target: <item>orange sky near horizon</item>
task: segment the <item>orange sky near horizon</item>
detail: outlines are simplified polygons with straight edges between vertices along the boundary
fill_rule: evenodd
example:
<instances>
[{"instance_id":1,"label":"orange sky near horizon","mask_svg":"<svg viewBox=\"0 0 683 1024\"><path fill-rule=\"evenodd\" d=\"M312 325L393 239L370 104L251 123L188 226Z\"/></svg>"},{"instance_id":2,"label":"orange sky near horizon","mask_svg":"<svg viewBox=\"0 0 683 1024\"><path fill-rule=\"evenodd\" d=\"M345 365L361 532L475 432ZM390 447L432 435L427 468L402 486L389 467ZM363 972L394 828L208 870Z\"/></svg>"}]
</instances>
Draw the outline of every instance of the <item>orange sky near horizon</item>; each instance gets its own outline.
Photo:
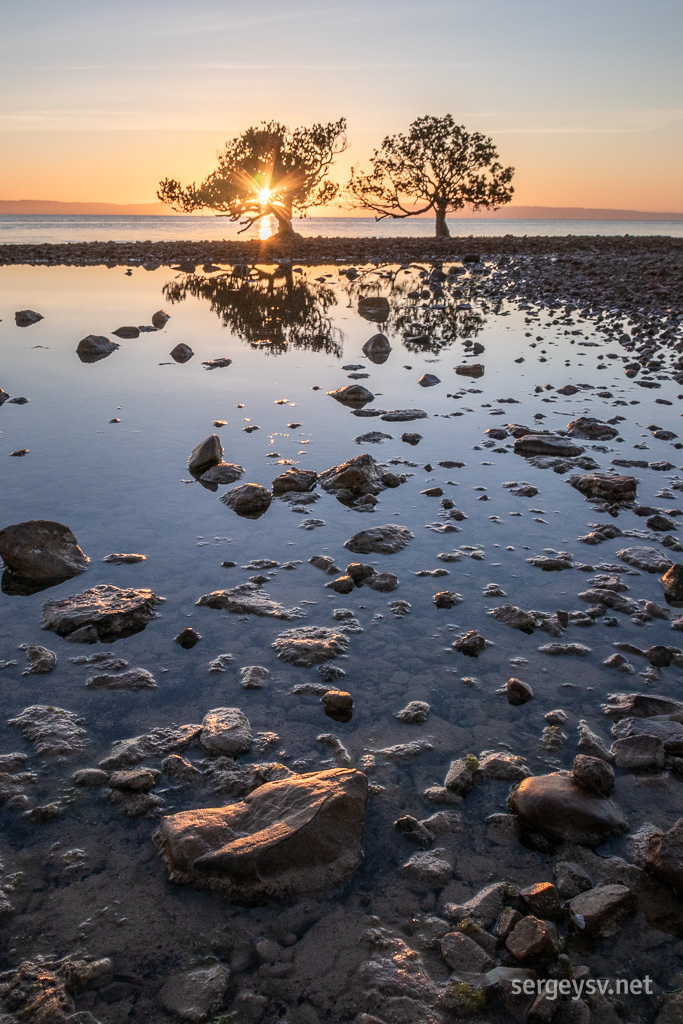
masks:
<instances>
[{"instance_id":1,"label":"orange sky near horizon","mask_svg":"<svg viewBox=\"0 0 683 1024\"><path fill-rule=\"evenodd\" d=\"M93 9L87 0L65 0L58 11L46 0L25 0L23 7L6 11L0 49L0 199L37 199L76 202L152 203L160 179L201 180L215 165L215 154L228 138L266 118L293 125L348 118L350 148L336 163L332 177L344 181L352 164L367 166L368 157L385 135L404 130L417 115L452 113L457 123L492 136L503 163L516 167L514 204L683 212L683 109L676 40L683 18L680 4L654 0L646 7L635 0L424 0L419 18L439 28L426 33L416 31L414 6L406 0L373 0L369 3L302 0L287 12L269 0L254 14L232 1L198 0L191 13L180 0L149 0L142 10L131 0L121 0L116 10Z\"/></svg>"}]
</instances>

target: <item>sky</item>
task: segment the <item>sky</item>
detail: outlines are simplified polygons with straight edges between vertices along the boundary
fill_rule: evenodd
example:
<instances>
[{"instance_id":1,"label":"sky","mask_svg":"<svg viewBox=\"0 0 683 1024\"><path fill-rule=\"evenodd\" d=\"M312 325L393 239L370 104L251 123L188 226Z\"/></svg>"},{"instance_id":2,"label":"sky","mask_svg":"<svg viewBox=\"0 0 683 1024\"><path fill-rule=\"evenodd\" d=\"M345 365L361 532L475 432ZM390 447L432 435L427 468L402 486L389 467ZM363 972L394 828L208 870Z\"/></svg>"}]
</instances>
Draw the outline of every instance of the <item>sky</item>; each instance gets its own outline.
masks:
<instances>
[{"instance_id":1,"label":"sky","mask_svg":"<svg viewBox=\"0 0 683 1024\"><path fill-rule=\"evenodd\" d=\"M683 77L680 72L683 8L680 0L405 0L263 0L257 5L231 0L120 0L106 7L88 0L0 0L0 198L123 203L154 203L159 179L200 180L214 167L217 149L245 128L271 118L293 126L347 118L349 148L334 168L341 179L355 163L363 167L386 135L405 130L418 115L451 113L458 124L493 137L503 163L515 166L515 204L683 212Z\"/></svg>"}]
</instances>

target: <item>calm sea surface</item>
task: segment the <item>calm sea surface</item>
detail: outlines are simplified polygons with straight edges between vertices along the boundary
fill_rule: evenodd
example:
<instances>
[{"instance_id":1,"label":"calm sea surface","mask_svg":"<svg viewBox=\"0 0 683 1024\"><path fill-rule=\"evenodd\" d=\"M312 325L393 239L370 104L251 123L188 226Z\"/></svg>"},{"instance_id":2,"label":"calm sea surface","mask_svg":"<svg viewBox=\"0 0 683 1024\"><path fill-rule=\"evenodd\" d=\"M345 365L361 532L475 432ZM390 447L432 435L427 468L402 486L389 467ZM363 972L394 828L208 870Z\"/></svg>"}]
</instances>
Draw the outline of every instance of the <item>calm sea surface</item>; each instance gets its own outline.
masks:
<instances>
[{"instance_id":1,"label":"calm sea surface","mask_svg":"<svg viewBox=\"0 0 683 1024\"><path fill-rule=\"evenodd\" d=\"M238 237L240 227L223 217L207 216L129 216L3 215L0 219L0 243L57 243L87 241L122 241L219 240ZM452 218L448 222L452 236L504 236L626 235L648 236L652 235L683 236L683 222L667 221L549 220L498 220L470 218ZM304 236L359 237L428 237L434 234L433 220L420 218L376 221L371 217L312 217L293 222L295 229ZM259 228L255 226L239 236L243 238L258 238Z\"/></svg>"}]
</instances>

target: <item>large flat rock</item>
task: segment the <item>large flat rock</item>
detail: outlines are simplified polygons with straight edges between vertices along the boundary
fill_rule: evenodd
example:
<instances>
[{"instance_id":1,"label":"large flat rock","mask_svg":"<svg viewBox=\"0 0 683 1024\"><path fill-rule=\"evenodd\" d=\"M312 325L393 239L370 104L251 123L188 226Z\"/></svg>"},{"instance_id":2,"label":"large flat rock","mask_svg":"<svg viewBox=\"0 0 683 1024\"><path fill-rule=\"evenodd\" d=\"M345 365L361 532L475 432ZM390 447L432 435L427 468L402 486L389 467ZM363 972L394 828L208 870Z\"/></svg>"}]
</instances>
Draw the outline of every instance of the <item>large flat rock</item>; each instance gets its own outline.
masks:
<instances>
[{"instance_id":1,"label":"large flat rock","mask_svg":"<svg viewBox=\"0 0 683 1024\"><path fill-rule=\"evenodd\" d=\"M83 552L70 528L56 521L33 520L7 526L0 531L0 556L8 569L25 579L37 582L44 582L65 580L83 572L90 560Z\"/></svg>"},{"instance_id":2,"label":"large flat rock","mask_svg":"<svg viewBox=\"0 0 683 1024\"><path fill-rule=\"evenodd\" d=\"M368 778L362 773L351 769L334 768L264 784L240 802L221 807L185 811L163 818L154 837L168 866L171 880L220 890L236 902L249 904L331 889L351 875L361 862Z\"/></svg>"},{"instance_id":3,"label":"large flat rock","mask_svg":"<svg viewBox=\"0 0 683 1024\"><path fill-rule=\"evenodd\" d=\"M155 608L164 600L148 589L123 589L113 585L101 585L75 595L47 602L43 609L42 625L44 629L49 629L64 637L70 636L75 640L94 641L98 639L111 640L140 631L154 618L158 617ZM81 631L79 638L73 635Z\"/></svg>"}]
</instances>

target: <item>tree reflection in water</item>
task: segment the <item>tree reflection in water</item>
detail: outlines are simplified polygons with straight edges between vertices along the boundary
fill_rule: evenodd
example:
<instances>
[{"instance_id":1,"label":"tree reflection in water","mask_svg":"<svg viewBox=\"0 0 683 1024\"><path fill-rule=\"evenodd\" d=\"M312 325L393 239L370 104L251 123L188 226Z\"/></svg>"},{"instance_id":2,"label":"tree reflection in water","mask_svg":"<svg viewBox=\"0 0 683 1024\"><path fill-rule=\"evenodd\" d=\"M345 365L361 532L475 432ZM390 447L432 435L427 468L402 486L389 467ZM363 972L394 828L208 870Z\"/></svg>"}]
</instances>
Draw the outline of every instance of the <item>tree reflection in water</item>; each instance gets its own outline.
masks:
<instances>
[{"instance_id":1,"label":"tree reflection in water","mask_svg":"<svg viewBox=\"0 0 683 1024\"><path fill-rule=\"evenodd\" d=\"M233 333L255 347L262 348L270 354L281 354L289 348L299 348L322 352L342 357L343 335L340 329L333 326L329 311L336 303L336 291L323 279L309 280L304 273L295 273L290 265L280 265L271 269L237 264L231 271L213 276L189 274L164 286L163 293L166 300L173 304L183 301L189 296L208 300L212 310Z\"/></svg>"},{"instance_id":2,"label":"tree reflection in water","mask_svg":"<svg viewBox=\"0 0 683 1024\"><path fill-rule=\"evenodd\" d=\"M356 306L361 316L377 324L391 338L397 335L402 337L404 347L410 351L438 353L456 341L461 341L468 350L484 327L486 307L479 301L475 302L472 278L462 266L454 265L455 272L444 273L440 267L411 264L410 266L374 267L351 278L344 286L351 304ZM383 296L388 300L388 312L384 320L372 311L371 298ZM370 306L370 311L364 312L364 306Z\"/></svg>"}]
</instances>

